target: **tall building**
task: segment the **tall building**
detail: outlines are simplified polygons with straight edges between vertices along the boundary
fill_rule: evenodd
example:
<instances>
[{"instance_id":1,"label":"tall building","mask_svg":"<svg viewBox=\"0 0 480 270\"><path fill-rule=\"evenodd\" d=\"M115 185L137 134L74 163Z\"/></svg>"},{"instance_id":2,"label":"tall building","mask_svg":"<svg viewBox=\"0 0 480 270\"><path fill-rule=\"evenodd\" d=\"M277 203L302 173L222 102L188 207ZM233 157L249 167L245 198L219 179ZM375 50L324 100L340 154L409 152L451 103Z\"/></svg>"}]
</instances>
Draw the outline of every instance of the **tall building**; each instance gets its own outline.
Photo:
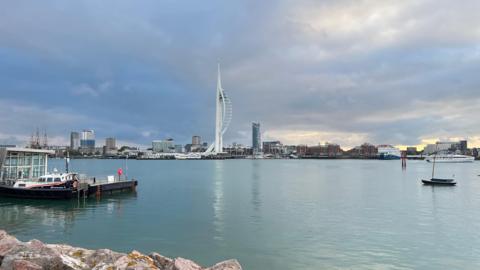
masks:
<instances>
[{"instance_id":1,"label":"tall building","mask_svg":"<svg viewBox=\"0 0 480 270\"><path fill-rule=\"evenodd\" d=\"M105 147L107 151L110 150L115 150L116 148L116 139L112 137L108 138L106 138L105 143Z\"/></svg>"},{"instance_id":2,"label":"tall building","mask_svg":"<svg viewBox=\"0 0 480 270\"><path fill-rule=\"evenodd\" d=\"M217 91L216 92L216 114L215 137L215 143L207 149L207 152L211 152L215 154L222 153L223 151L223 136L227 129L231 121L232 117L232 106L231 101L222 87L221 82L221 78L220 65L218 65Z\"/></svg>"},{"instance_id":3,"label":"tall building","mask_svg":"<svg viewBox=\"0 0 480 270\"><path fill-rule=\"evenodd\" d=\"M70 148L73 150L78 150L78 149L80 146L80 133L78 132L71 132L70 141Z\"/></svg>"},{"instance_id":4,"label":"tall building","mask_svg":"<svg viewBox=\"0 0 480 270\"><path fill-rule=\"evenodd\" d=\"M200 145L201 143L201 137L199 136L192 136L192 145Z\"/></svg>"},{"instance_id":5,"label":"tall building","mask_svg":"<svg viewBox=\"0 0 480 270\"><path fill-rule=\"evenodd\" d=\"M252 125L252 149L254 153L258 153L261 152L261 138L260 127L260 123L253 122Z\"/></svg>"},{"instance_id":6,"label":"tall building","mask_svg":"<svg viewBox=\"0 0 480 270\"><path fill-rule=\"evenodd\" d=\"M81 148L94 149L95 147L95 135L93 130L83 130L81 134L80 145Z\"/></svg>"},{"instance_id":7,"label":"tall building","mask_svg":"<svg viewBox=\"0 0 480 270\"><path fill-rule=\"evenodd\" d=\"M152 148L153 152L171 153L175 151L175 147L173 139L169 138L170 139L162 140L156 140L152 141Z\"/></svg>"}]
</instances>

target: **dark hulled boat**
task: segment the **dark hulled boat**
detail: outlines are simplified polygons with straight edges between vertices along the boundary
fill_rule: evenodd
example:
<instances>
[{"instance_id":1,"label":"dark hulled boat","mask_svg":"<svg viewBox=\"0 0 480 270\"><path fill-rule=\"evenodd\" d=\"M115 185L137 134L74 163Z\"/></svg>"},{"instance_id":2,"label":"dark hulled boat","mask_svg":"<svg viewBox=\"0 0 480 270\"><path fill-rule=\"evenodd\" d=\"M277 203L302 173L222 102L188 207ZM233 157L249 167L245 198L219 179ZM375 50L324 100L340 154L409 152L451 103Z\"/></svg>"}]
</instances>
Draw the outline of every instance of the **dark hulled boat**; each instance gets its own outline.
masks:
<instances>
[{"instance_id":1,"label":"dark hulled boat","mask_svg":"<svg viewBox=\"0 0 480 270\"><path fill-rule=\"evenodd\" d=\"M429 180L426 180L422 179L422 183L426 185L437 185L452 186L456 185L456 183L454 179L447 179L433 178Z\"/></svg>"},{"instance_id":2,"label":"dark hulled boat","mask_svg":"<svg viewBox=\"0 0 480 270\"><path fill-rule=\"evenodd\" d=\"M31 188L21 188L10 186L4 185L0 185L0 196L21 198L36 199L70 199L76 196L77 191L72 188L37 188L33 189Z\"/></svg>"},{"instance_id":3,"label":"dark hulled boat","mask_svg":"<svg viewBox=\"0 0 480 270\"><path fill-rule=\"evenodd\" d=\"M454 179L436 178L435 177L435 172L436 158L438 150L438 142L436 145L436 150L433 156L432 169L432 176L430 180L428 180L422 179L422 183L425 185L435 185L448 186L452 186L456 185L456 181Z\"/></svg>"}]
</instances>

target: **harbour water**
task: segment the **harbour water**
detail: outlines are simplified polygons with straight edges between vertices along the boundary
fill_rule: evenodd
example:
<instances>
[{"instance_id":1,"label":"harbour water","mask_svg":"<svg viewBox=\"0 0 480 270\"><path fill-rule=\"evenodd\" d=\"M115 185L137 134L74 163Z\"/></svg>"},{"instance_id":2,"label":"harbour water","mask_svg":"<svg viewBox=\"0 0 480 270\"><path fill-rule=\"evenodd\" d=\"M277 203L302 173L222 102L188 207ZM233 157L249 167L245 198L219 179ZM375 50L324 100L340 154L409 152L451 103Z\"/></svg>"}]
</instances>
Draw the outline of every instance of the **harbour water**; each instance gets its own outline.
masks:
<instances>
[{"instance_id":1,"label":"harbour water","mask_svg":"<svg viewBox=\"0 0 480 270\"><path fill-rule=\"evenodd\" d=\"M49 243L64 243L89 248L107 248L125 252L134 249L144 252L156 251L170 257L185 257L207 265L229 258L237 258L246 269L480 269L480 167L478 162L467 164L443 164L437 166L437 177L455 177L459 184L454 187L440 187L422 186L420 178L431 178L431 164L423 161L409 161L407 169L402 171L400 161L350 160L255 160L141 161L129 160L128 175L140 180L136 194L123 194L97 199L62 201L34 201L0 198L0 227L22 240L36 238ZM72 160L71 167L76 171L98 176L112 174L125 165L123 160ZM50 160L49 167L63 168L64 160Z\"/></svg>"}]
</instances>

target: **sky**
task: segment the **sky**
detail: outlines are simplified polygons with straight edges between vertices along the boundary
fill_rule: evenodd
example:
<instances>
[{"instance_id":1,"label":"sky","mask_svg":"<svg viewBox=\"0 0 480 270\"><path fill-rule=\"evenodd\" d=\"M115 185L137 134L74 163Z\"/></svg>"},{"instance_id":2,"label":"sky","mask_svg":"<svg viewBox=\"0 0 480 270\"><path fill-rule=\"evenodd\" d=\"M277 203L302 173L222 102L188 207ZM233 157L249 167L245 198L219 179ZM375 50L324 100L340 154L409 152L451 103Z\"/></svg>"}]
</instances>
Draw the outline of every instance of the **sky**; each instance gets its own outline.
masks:
<instances>
[{"instance_id":1,"label":"sky","mask_svg":"<svg viewBox=\"0 0 480 270\"><path fill-rule=\"evenodd\" d=\"M113 136L122 144L149 146L152 140L173 137L177 143L188 143L193 135L200 135L205 142L214 141L214 110L217 62L221 62L223 86L233 103L233 120L224 138L226 145L234 142L251 145L251 122L261 122L263 140L279 140L286 144L338 143L346 149L364 143L402 145L419 145L440 140L469 139L469 146L480 146L480 127L478 119L480 108L480 1L420 0L411 1L327 0L275 0L209 1L153 0L131 1L119 0L51 1L0 1L0 143L26 144L35 129L46 130L51 144L68 144L70 130L94 129L98 140Z\"/></svg>"}]
</instances>

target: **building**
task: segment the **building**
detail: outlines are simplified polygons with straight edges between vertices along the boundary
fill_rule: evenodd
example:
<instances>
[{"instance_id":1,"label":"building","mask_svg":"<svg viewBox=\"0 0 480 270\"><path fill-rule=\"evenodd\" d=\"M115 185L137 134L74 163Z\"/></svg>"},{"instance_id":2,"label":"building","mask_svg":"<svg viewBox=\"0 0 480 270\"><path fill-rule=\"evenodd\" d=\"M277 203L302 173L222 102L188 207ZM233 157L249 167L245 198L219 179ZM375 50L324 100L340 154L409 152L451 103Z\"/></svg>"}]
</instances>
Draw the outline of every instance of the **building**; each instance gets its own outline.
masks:
<instances>
[{"instance_id":1,"label":"building","mask_svg":"<svg viewBox=\"0 0 480 270\"><path fill-rule=\"evenodd\" d=\"M183 145L179 144L176 144L174 147L175 153L184 153L184 150Z\"/></svg>"},{"instance_id":2,"label":"building","mask_svg":"<svg viewBox=\"0 0 480 270\"><path fill-rule=\"evenodd\" d=\"M45 150L24 148L8 147L0 148L0 182L11 185L16 181L37 178L47 173L48 163L48 155L53 155L55 152L51 150Z\"/></svg>"},{"instance_id":3,"label":"building","mask_svg":"<svg viewBox=\"0 0 480 270\"><path fill-rule=\"evenodd\" d=\"M201 137L199 136L192 136L192 145L201 145Z\"/></svg>"},{"instance_id":4,"label":"building","mask_svg":"<svg viewBox=\"0 0 480 270\"><path fill-rule=\"evenodd\" d=\"M262 147L264 155L265 154L278 155L283 154L283 144L279 141L266 141L268 142L263 142L263 147Z\"/></svg>"},{"instance_id":5,"label":"building","mask_svg":"<svg viewBox=\"0 0 480 270\"><path fill-rule=\"evenodd\" d=\"M455 143L449 142L438 142L434 144L429 144L424 147L424 149L423 153L426 155L431 155L435 153L435 152L440 153L447 153L453 151L451 150L456 148Z\"/></svg>"},{"instance_id":6,"label":"building","mask_svg":"<svg viewBox=\"0 0 480 270\"><path fill-rule=\"evenodd\" d=\"M232 106L231 101L222 87L221 80L220 65L218 65L217 91L216 94L216 114L215 137L215 143L208 148L206 152L214 154L218 154L223 153L223 136L226 131L227 130L232 118Z\"/></svg>"},{"instance_id":7,"label":"building","mask_svg":"<svg viewBox=\"0 0 480 270\"><path fill-rule=\"evenodd\" d=\"M407 155L418 155L418 152L417 147L407 147L406 150Z\"/></svg>"},{"instance_id":8,"label":"building","mask_svg":"<svg viewBox=\"0 0 480 270\"><path fill-rule=\"evenodd\" d=\"M256 122L253 122L252 125L252 149L253 153L260 153L262 149L261 148L261 140L260 123Z\"/></svg>"},{"instance_id":9,"label":"building","mask_svg":"<svg viewBox=\"0 0 480 270\"><path fill-rule=\"evenodd\" d=\"M302 148L298 149L297 147L297 153L299 149L302 153L301 156L308 157L315 157L319 158L332 157L330 158L342 156L343 152L341 148L338 144L326 143L324 145L320 144L316 146L310 146L303 149Z\"/></svg>"},{"instance_id":10,"label":"building","mask_svg":"<svg viewBox=\"0 0 480 270\"><path fill-rule=\"evenodd\" d=\"M152 141L152 151L155 153L171 153L175 152L175 147L173 139L169 138L170 139L162 140L156 140Z\"/></svg>"},{"instance_id":11,"label":"building","mask_svg":"<svg viewBox=\"0 0 480 270\"><path fill-rule=\"evenodd\" d=\"M116 139L112 137L108 138L106 138L105 145L107 151L110 150L115 150L117 149L116 144Z\"/></svg>"},{"instance_id":12,"label":"building","mask_svg":"<svg viewBox=\"0 0 480 270\"><path fill-rule=\"evenodd\" d=\"M376 146L369 143L365 143L361 145L347 151L346 152L347 156L353 158L367 158L365 159L377 158L378 153L378 149Z\"/></svg>"},{"instance_id":13,"label":"building","mask_svg":"<svg viewBox=\"0 0 480 270\"><path fill-rule=\"evenodd\" d=\"M81 134L80 145L81 148L86 149L94 149L95 147L95 134L93 130L83 130Z\"/></svg>"},{"instance_id":14,"label":"building","mask_svg":"<svg viewBox=\"0 0 480 270\"><path fill-rule=\"evenodd\" d=\"M70 137L70 149L74 150L78 150L80 147L80 133L78 132L71 132Z\"/></svg>"}]
</instances>

